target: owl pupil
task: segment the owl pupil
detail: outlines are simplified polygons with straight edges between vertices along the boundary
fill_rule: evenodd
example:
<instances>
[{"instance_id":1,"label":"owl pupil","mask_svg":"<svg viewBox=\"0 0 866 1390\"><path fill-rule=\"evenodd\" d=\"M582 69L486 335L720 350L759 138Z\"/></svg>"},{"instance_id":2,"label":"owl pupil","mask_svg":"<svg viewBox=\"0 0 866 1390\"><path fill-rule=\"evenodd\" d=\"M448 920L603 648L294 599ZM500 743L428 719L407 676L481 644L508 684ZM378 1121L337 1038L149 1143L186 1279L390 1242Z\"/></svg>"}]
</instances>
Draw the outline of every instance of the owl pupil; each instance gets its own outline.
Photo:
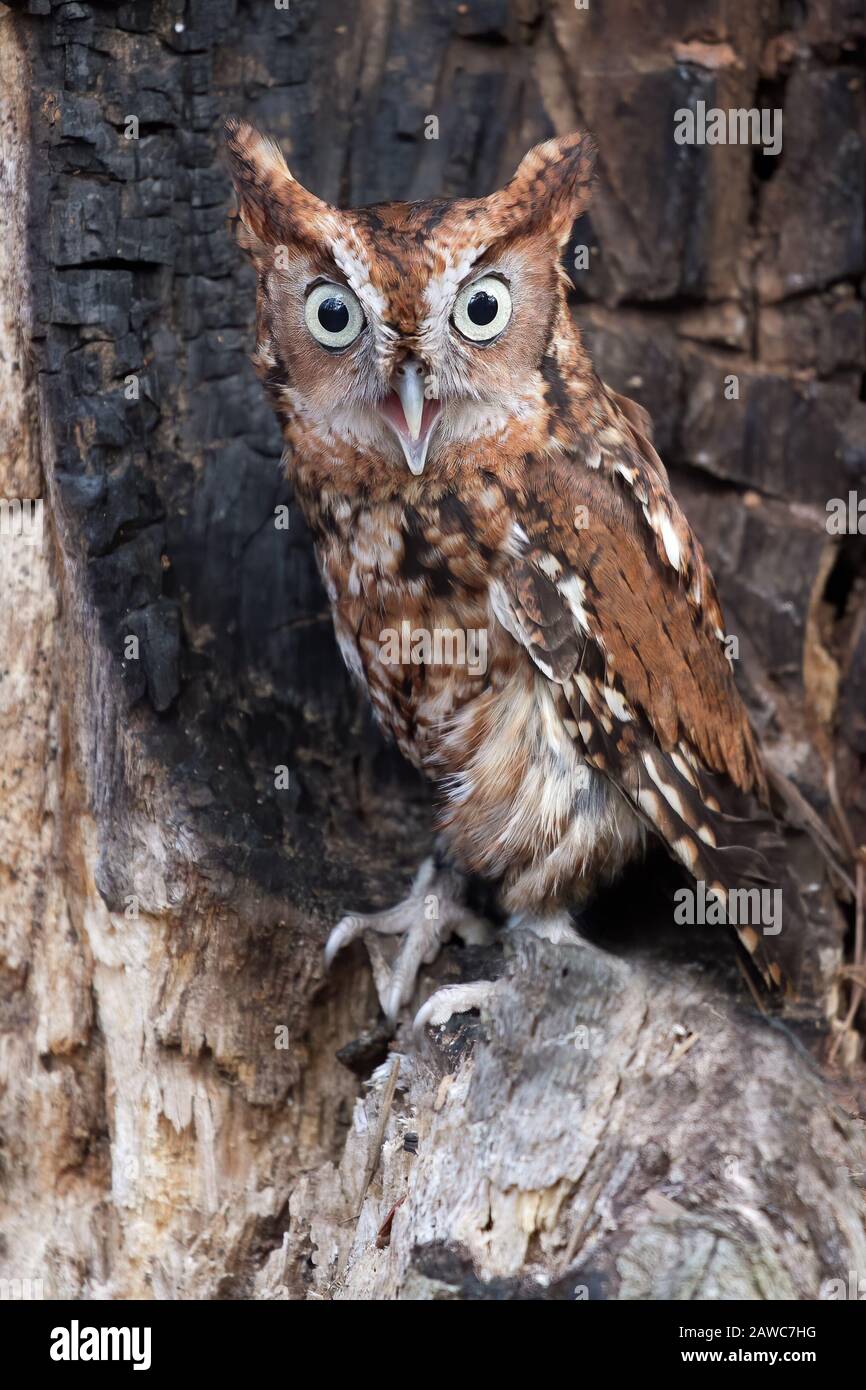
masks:
<instances>
[{"instance_id":1,"label":"owl pupil","mask_svg":"<svg viewBox=\"0 0 866 1390\"><path fill-rule=\"evenodd\" d=\"M470 298L467 308L468 317L473 323L479 326L487 325L493 321L498 311L498 301L494 296L484 291L479 291Z\"/></svg>"},{"instance_id":2,"label":"owl pupil","mask_svg":"<svg viewBox=\"0 0 866 1390\"><path fill-rule=\"evenodd\" d=\"M349 321L349 312L343 300L338 297L329 297L322 302L318 310L318 321L327 332L338 333L345 329Z\"/></svg>"}]
</instances>

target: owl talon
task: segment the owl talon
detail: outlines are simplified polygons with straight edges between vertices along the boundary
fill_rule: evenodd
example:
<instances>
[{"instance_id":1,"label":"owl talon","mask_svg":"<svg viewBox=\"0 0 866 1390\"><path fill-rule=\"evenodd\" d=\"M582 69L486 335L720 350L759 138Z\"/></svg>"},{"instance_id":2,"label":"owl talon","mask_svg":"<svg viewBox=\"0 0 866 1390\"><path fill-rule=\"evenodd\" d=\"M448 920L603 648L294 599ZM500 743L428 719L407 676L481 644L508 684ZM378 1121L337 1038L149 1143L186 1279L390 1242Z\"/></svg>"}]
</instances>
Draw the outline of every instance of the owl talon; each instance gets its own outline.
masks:
<instances>
[{"instance_id":1,"label":"owl talon","mask_svg":"<svg viewBox=\"0 0 866 1390\"><path fill-rule=\"evenodd\" d=\"M442 947L452 935L453 927L445 917L428 921L422 917L414 922L407 931L396 960L386 989L379 999L389 1025L394 1026L401 1009L411 998L421 966L433 962Z\"/></svg>"},{"instance_id":2,"label":"owl talon","mask_svg":"<svg viewBox=\"0 0 866 1390\"><path fill-rule=\"evenodd\" d=\"M468 1012L472 1009L482 1009L488 1002L498 982L481 980L468 983L446 986L435 992L417 1012L413 1021L413 1032L418 1038L427 1026L439 1026L447 1023L452 1015Z\"/></svg>"},{"instance_id":3,"label":"owl talon","mask_svg":"<svg viewBox=\"0 0 866 1390\"><path fill-rule=\"evenodd\" d=\"M411 1000L421 966L434 961L441 948L455 932L468 942L481 945L489 938L489 927L458 901L459 889L457 876L450 872L438 871L432 858L422 864L414 881L409 897L395 907L378 913L345 915L331 932L326 944L324 954L326 968L330 967L338 952L358 938L370 933L378 935L404 935L397 957L390 970L384 969L370 941L369 946L373 960L375 983L381 1006L389 1024L394 1025L401 1009Z\"/></svg>"},{"instance_id":4,"label":"owl talon","mask_svg":"<svg viewBox=\"0 0 866 1390\"><path fill-rule=\"evenodd\" d=\"M328 970L337 954L366 931L370 930L382 935L395 935L407 931L409 924L405 919L404 910L415 900L411 898L393 908L380 913L362 914L348 914L342 918L332 930L325 945L324 954L325 965Z\"/></svg>"}]
</instances>

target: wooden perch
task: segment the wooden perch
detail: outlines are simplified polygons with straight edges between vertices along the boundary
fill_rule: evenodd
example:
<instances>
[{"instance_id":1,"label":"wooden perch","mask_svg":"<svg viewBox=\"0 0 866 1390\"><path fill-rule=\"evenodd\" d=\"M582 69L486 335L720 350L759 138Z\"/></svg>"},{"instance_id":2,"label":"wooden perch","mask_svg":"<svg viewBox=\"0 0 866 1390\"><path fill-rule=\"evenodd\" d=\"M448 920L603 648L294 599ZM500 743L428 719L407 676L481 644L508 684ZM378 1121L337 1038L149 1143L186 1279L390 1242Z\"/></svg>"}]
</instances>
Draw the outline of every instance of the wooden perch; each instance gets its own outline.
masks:
<instances>
[{"instance_id":1,"label":"wooden perch","mask_svg":"<svg viewBox=\"0 0 866 1390\"><path fill-rule=\"evenodd\" d=\"M623 961L592 946L555 948L528 936L519 940L485 1026L489 1040L469 1043L455 1064L453 1050L433 1044L412 1059L409 1085L396 1098L378 1175L371 1185L357 1230L344 1235L349 1253L315 1259L315 1288L327 1289L338 1263L345 1263L333 1295L355 1299L410 1298L817 1299L825 1282L864 1267L866 1247L862 1185L866 1162L863 1124L847 1116L794 1033L733 1002L697 969L669 971L645 960ZM318 1175L318 1223L338 1224L366 1155L363 1117L377 1108L373 1098L360 1102L342 1161L324 1187ZM376 1232L397 1203L387 1251L376 1249ZM407 1128L418 1132L418 1155L406 1154L401 1137Z\"/></svg>"}]
</instances>

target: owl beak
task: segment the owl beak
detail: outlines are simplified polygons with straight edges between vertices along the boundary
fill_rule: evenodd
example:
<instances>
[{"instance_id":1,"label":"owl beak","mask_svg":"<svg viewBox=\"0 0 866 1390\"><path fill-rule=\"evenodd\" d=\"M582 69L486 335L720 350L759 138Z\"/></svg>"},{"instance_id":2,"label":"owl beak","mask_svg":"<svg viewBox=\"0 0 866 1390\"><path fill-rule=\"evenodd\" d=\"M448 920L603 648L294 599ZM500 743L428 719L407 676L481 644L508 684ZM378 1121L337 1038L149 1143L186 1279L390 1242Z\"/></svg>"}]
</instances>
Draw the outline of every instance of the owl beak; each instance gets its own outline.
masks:
<instances>
[{"instance_id":1,"label":"owl beak","mask_svg":"<svg viewBox=\"0 0 866 1390\"><path fill-rule=\"evenodd\" d=\"M423 472L432 431L441 409L439 400L429 400L425 395L426 369L416 357L409 356L396 367L392 379L392 390L380 405L380 412L398 437L409 468L413 475L418 476Z\"/></svg>"}]
</instances>

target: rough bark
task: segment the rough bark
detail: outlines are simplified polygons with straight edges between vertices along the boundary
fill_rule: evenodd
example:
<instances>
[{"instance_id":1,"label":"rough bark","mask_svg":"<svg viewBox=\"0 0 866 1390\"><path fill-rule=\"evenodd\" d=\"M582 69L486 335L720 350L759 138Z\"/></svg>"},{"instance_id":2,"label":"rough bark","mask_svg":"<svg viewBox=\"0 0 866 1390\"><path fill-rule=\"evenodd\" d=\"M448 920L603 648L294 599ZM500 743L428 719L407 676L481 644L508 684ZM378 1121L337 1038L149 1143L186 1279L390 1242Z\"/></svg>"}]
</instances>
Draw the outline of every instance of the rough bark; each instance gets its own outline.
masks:
<instances>
[{"instance_id":1,"label":"rough bark","mask_svg":"<svg viewBox=\"0 0 866 1390\"><path fill-rule=\"evenodd\" d=\"M866 1245L861 1209L853 1198L851 1163L862 1153L862 1127L845 1116L794 1041L722 999L710 982L687 968L675 975L653 962L617 959L595 948L555 948L530 939L518 942L483 1041L465 1043L459 1032L401 1061L407 1088L396 1096L374 1197L367 1199L353 1231L353 1197L362 1190L373 1104L360 1110L337 1171L321 1169L293 1196L292 1208L317 1212L316 1288L354 1298L815 1299L840 1270L861 1269ZM390 1231L376 1239L387 1213L399 1202ZM417 1134L417 1157L405 1152L406 1132Z\"/></svg>"},{"instance_id":2,"label":"rough bark","mask_svg":"<svg viewBox=\"0 0 866 1390\"><path fill-rule=\"evenodd\" d=\"M253 284L227 233L228 184L219 161L219 117L236 108L281 138L298 175L325 197L346 201L484 191L504 181L528 146L556 130L591 125L602 149L598 203L574 239L592 249L575 301L605 378L649 407L674 483L708 550L741 651L737 674L766 743L822 813L831 759L856 838L866 836L866 575L862 537L827 535L825 501L865 484L862 28L843 4L765 5L607 3L582 14L564 0L475 0L468 5L294 0L289 10L232 0L79 4L35 0L0 19L2 170L1 496L45 499L43 545L1 539L0 1148L0 1278L42 1279L47 1297L818 1298L823 1281L866 1269L863 1127L853 1102L818 1069L815 1016L840 1029L845 920L825 888L811 894L823 995L796 1033L760 1020L714 945L670 932L670 912L647 900L662 872L596 910L606 948L555 949L519 939L486 953L450 948L422 982L501 974L489 1019L456 1021L435 1040L400 1034L401 1080L375 1150L390 1058L361 948L322 980L321 940L341 911L395 900L430 838L425 792L375 734L341 668L305 534L278 469L280 441L246 357L252 346ZM676 149L671 112L698 97L723 107L763 102L785 110L785 152L776 165L746 148ZM819 877L807 843L791 846L804 883ZM848 1029L842 1056L854 1065L860 1044ZM722 393L729 372L739 375L739 401ZM423 138L429 114L439 115L439 140Z\"/></svg>"}]
</instances>

